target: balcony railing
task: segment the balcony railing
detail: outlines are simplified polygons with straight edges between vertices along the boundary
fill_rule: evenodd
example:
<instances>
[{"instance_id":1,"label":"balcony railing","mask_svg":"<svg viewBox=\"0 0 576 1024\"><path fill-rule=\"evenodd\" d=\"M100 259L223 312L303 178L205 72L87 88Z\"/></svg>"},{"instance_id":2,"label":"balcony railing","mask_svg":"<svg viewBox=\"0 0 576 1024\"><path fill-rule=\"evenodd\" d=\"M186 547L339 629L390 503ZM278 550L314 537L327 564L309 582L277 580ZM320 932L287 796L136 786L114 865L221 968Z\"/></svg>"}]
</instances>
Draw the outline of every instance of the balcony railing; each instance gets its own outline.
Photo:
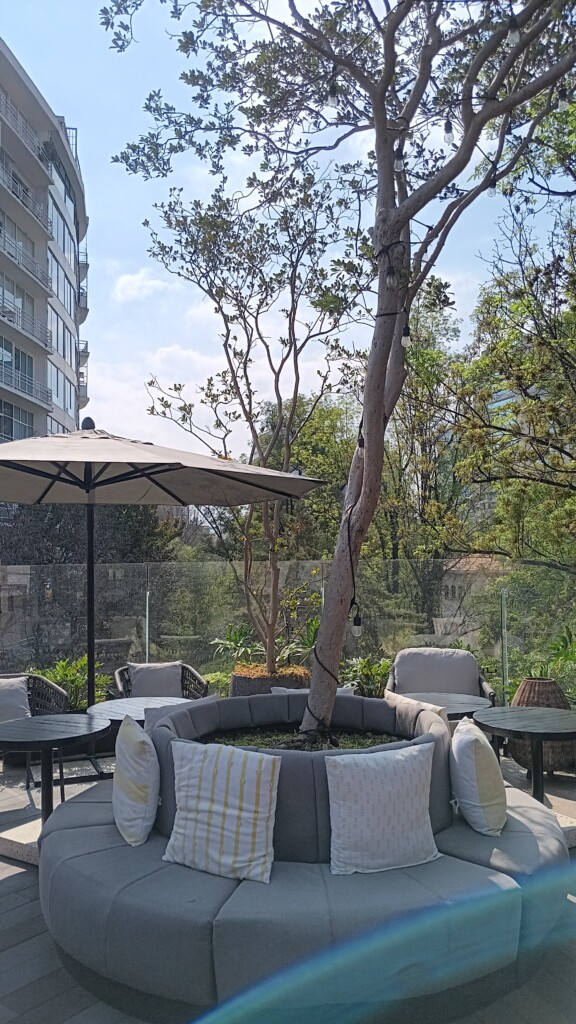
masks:
<instances>
[{"instance_id":1,"label":"balcony railing","mask_svg":"<svg viewBox=\"0 0 576 1024\"><path fill-rule=\"evenodd\" d=\"M20 393L51 407L52 407L52 397L51 390L34 379L25 374L15 370L13 367L0 364L0 383L17 391Z\"/></svg>"},{"instance_id":2,"label":"balcony railing","mask_svg":"<svg viewBox=\"0 0 576 1024\"><path fill-rule=\"evenodd\" d=\"M86 310L88 309L88 300L87 291L86 287L80 287L78 294L78 304L79 308Z\"/></svg>"},{"instance_id":3,"label":"balcony railing","mask_svg":"<svg viewBox=\"0 0 576 1024\"><path fill-rule=\"evenodd\" d=\"M4 92L0 90L0 114L10 125L22 140L27 147L44 166L49 170L49 161L37 136L25 118Z\"/></svg>"},{"instance_id":4,"label":"balcony railing","mask_svg":"<svg viewBox=\"0 0 576 1024\"><path fill-rule=\"evenodd\" d=\"M26 270L46 288L51 291L51 284L50 277L47 270L43 268L35 258L29 254L25 248L19 243L0 229L0 250L4 252L20 266Z\"/></svg>"},{"instance_id":5,"label":"balcony railing","mask_svg":"<svg viewBox=\"0 0 576 1024\"><path fill-rule=\"evenodd\" d=\"M0 318L16 327L31 336L42 344L50 351L52 351L52 338L51 331L42 323L28 313L22 310L15 302L4 295L2 298L0 295Z\"/></svg>"},{"instance_id":6,"label":"balcony railing","mask_svg":"<svg viewBox=\"0 0 576 1024\"><path fill-rule=\"evenodd\" d=\"M33 199L29 193L14 179L12 175L4 166L0 164L0 183L6 188L18 199L21 204L25 206L51 235L52 229L51 221L44 207Z\"/></svg>"}]
</instances>

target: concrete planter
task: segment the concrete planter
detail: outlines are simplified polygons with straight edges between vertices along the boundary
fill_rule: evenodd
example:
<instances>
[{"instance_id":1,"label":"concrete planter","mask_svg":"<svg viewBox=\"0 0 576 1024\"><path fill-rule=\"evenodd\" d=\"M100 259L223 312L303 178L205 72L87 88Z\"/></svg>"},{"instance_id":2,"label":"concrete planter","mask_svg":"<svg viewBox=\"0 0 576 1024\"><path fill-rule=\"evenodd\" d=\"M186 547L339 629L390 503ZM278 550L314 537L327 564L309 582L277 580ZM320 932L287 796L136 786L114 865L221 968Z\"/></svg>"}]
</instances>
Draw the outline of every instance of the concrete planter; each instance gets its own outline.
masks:
<instances>
[{"instance_id":1,"label":"concrete planter","mask_svg":"<svg viewBox=\"0 0 576 1024\"><path fill-rule=\"evenodd\" d=\"M294 674L286 673L270 675L249 676L234 672L231 677L229 692L229 697L242 697L260 694L270 694L272 686L281 686L296 689L300 689L309 685L309 678L307 679L300 674Z\"/></svg>"}]
</instances>

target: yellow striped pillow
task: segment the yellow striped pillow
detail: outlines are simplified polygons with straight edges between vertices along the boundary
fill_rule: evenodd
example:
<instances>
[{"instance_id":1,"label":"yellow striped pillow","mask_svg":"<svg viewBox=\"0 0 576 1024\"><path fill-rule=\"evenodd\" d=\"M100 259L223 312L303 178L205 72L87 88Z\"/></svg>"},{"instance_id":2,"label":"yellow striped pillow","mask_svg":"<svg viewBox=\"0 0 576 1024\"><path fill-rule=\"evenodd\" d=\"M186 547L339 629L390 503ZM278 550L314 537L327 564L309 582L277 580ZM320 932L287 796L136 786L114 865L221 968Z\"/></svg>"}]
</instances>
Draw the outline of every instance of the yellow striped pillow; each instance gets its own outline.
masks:
<instances>
[{"instance_id":1,"label":"yellow striped pillow","mask_svg":"<svg viewBox=\"0 0 576 1024\"><path fill-rule=\"evenodd\" d=\"M116 761L113 783L112 805L116 826L127 843L133 847L145 843L154 824L159 800L160 774L158 759L154 745L142 727L129 716L125 716L119 729L115 747Z\"/></svg>"},{"instance_id":2,"label":"yellow striped pillow","mask_svg":"<svg viewBox=\"0 0 576 1024\"><path fill-rule=\"evenodd\" d=\"M172 744L175 780L176 812L174 826L163 859L221 876L269 882L274 855L272 842L281 757L217 744L204 744L175 740Z\"/></svg>"}]
</instances>

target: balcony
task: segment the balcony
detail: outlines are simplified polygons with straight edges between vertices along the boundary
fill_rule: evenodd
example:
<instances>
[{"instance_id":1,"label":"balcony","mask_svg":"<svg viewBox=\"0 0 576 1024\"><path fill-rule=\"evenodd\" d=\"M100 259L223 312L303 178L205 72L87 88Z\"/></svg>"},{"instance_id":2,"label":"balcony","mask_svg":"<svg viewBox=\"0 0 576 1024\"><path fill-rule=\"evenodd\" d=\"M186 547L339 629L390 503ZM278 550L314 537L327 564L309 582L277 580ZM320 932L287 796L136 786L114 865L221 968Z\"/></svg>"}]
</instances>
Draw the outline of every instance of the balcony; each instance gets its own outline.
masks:
<instances>
[{"instance_id":1,"label":"balcony","mask_svg":"<svg viewBox=\"0 0 576 1024\"><path fill-rule=\"evenodd\" d=\"M26 119L3 91L0 91L0 115L43 167L46 174L51 177L50 163L36 134Z\"/></svg>"},{"instance_id":2,"label":"balcony","mask_svg":"<svg viewBox=\"0 0 576 1024\"><path fill-rule=\"evenodd\" d=\"M51 390L43 384L28 376L13 369L12 367L0 364L0 385L7 387L18 393L26 396L50 409L54 408L53 407Z\"/></svg>"},{"instance_id":3,"label":"balcony","mask_svg":"<svg viewBox=\"0 0 576 1024\"><path fill-rule=\"evenodd\" d=\"M51 332L45 325L35 318L21 309L17 304L6 296L0 298L0 319L13 326L41 344L49 351L52 351L52 337Z\"/></svg>"},{"instance_id":4,"label":"balcony","mask_svg":"<svg viewBox=\"0 0 576 1024\"><path fill-rule=\"evenodd\" d=\"M82 281L86 278L88 270L89 264L87 250L81 250L78 255L78 270L79 280Z\"/></svg>"},{"instance_id":5,"label":"balcony","mask_svg":"<svg viewBox=\"0 0 576 1024\"><path fill-rule=\"evenodd\" d=\"M51 292L51 282L47 269L43 268L35 258L28 253L26 249L19 243L0 229L0 250L10 257L11 259L39 282L47 291Z\"/></svg>"},{"instance_id":6,"label":"balcony","mask_svg":"<svg viewBox=\"0 0 576 1024\"><path fill-rule=\"evenodd\" d=\"M81 325L84 322L88 314L88 305L87 290L85 286L79 288L77 309L78 321Z\"/></svg>"},{"instance_id":7,"label":"balcony","mask_svg":"<svg viewBox=\"0 0 576 1024\"><path fill-rule=\"evenodd\" d=\"M84 340L80 340L78 348L79 364L81 368L85 366L88 360L90 354L89 352L88 341Z\"/></svg>"},{"instance_id":8,"label":"balcony","mask_svg":"<svg viewBox=\"0 0 576 1024\"><path fill-rule=\"evenodd\" d=\"M0 164L0 184L10 192L18 201L42 226L48 234L52 235L52 225L47 213L43 206L34 200L28 191L21 186L19 182L15 180L11 173L4 166Z\"/></svg>"}]
</instances>

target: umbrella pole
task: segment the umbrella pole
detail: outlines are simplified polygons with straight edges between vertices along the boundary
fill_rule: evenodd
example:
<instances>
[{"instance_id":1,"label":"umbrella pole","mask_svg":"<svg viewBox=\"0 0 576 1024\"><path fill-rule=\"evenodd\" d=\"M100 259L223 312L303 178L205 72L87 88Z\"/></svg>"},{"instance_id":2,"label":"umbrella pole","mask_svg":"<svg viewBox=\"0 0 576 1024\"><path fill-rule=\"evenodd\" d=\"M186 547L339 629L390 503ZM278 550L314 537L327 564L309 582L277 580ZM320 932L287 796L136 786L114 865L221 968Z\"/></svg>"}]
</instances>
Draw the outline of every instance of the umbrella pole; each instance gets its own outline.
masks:
<instances>
[{"instance_id":1,"label":"umbrella pole","mask_svg":"<svg viewBox=\"0 0 576 1024\"><path fill-rule=\"evenodd\" d=\"M87 567L87 688L88 707L95 703L95 603L94 596L95 592L94 579L94 506L89 504L86 507L86 545Z\"/></svg>"}]
</instances>

